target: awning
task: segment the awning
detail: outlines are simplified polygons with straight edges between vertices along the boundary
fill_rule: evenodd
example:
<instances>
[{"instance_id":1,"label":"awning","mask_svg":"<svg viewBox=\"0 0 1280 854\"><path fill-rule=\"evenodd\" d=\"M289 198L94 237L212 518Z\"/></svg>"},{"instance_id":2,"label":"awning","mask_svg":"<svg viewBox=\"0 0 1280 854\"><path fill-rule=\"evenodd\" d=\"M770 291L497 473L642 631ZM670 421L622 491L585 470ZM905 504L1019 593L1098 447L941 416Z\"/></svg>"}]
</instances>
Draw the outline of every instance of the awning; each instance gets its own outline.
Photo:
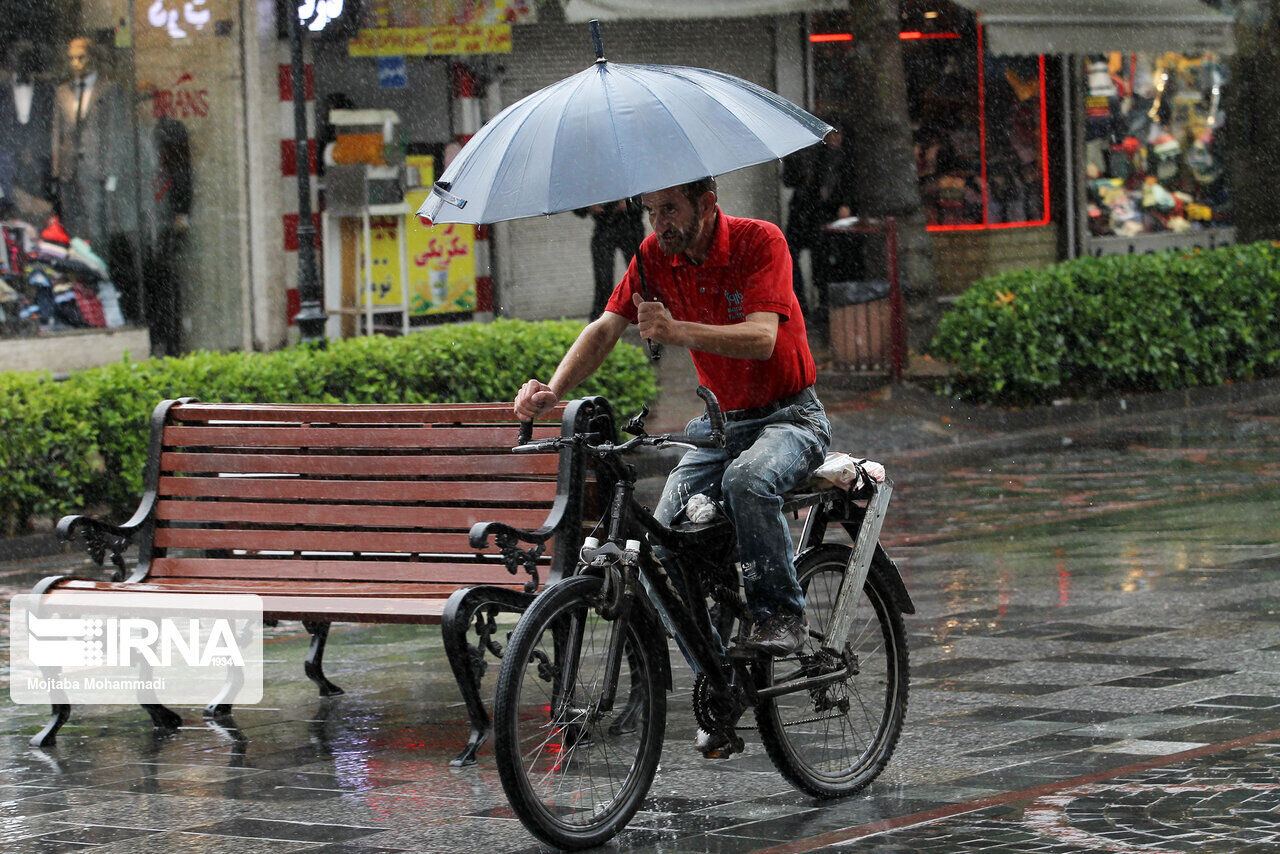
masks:
<instances>
[{"instance_id":1,"label":"awning","mask_svg":"<svg viewBox=\"0 0 1280 854\"><path fill-rule=\"evenodd\" d=\"M848 0L568 0L564 4L565 19L573 24L593 19L608 20L633 19L692 19L725 18L780 15L814 11L848 9Z\"/></svg>"},{"instance_id":2,"label":"awning","mask_svg":"<svg viewBox=\"0 0 1280 854\"><path fill-rule=\"evenodd\" d=\"M986 48L994 54L1083 54L1113 52L1215 51L1228 54L1234 52L1233 19L1197 0L955 0L958 4L977 12L984 27Z\"/></svg>"}]
</instances>

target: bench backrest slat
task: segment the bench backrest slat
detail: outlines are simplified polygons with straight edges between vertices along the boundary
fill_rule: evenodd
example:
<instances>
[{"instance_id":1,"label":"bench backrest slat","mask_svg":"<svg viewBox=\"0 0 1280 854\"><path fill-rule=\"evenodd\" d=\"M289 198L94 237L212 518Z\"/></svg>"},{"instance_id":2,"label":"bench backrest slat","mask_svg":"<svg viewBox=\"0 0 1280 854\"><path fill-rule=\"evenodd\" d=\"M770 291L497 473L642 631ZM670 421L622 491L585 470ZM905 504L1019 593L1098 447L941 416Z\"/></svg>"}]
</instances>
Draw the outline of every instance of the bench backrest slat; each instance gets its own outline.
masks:
<instances>
[{"instance_id":1,"label":"bench backrest slat","mask_svg":"<svg viewBox=\"0 0 1280 854\"><path fill-rule=\"evenodd\" d=\"M262 421L328 424L376 424L486 423L511 427L514 418L510 404L483 403L479 404L399 404L395 405L349 404L232 404L199 403L186 405L170 413L171 421L204 423L223 421L249 422ZM555 423L564 407L559 407L548 421Z\"/></svg>"},{"instance_id":2,"label":"bench backrest slat","mask_svg":"<svg viewBox=\"0 0 1280 854\"><path fill-rule=\"evenodd\" d=\"M556 483L548 479L524 481L490 479L463 482L456 480L320 480L298 477L262 478L238 477L205 478L167 476L161 478L159 493L166 496L200 498L407 502L450 505L468 502L481 503L487 506L526 505L549 506L556 493Z\"/></svg>"},{"instance_id":3,"label":"bench backrest slat","mask_svg":"<svg viewBox=\"0 0 1280 854\"><path fill-rule=\"evenodd\" d=\"M494 447L513 444L512 426L485 426L376 427L368 425L353 427L243 426L173 426L165 431L165 443L187 447L232 448L304 448L343 447L415 449L481 449L491 451ZM551 438L559 432L553 427L538 427L533 434L535 439Z\"/></svg>"},{"instance_id":4,"label":"bench backrest slat","mask_svg":"<svg viewBox=\"0 0 1280 854\"><path fill-rule=\"evenodd\" d=\"M161 499L156 507L157 518L170 521L225 523L252 522L267 525L290 525L351 527L355 519L362 528L408 528L422 530L468 531L476 522L489 521L493 513L492 507L455 507L399 506L357 504L279 503L263 502L171 500ZM504 508L504 521L521 528L536 528L546 519L546 510L539 508Z\"/></svg>"},{"instance_id":5,"label":"bench backrest slat","mask_svg":"<svg viewBox=\"0 0 1280 854\"><path fill-rule=\"evenodd\" d=\"M490 455L421 456L417 455L338 455L303 453L282 454L180 453L166 451L161 458L161 468L168 472L216 474L221 473L246 474L311 474L345 476L359 476L363 475L439 477L525 475L554 475L557 469L556 455L530 455L515 472L509 457Z\"/></svg>"},{"instance_id":6,"label":"bench backrest slat","mask_svg":"<svg viewBox=\"0 0 1280 854\"><path fill-rule=\"evenodd\" d=\"M293 559L288 561L291 577L304 581L341 578L345 581L380 582L414 581L424 583L486 583L509 584L514 578L504 566L495 563L460 562L436 563L426 561L382 560L353 561L349 560ZM151 577L203 579L225 579L229 578L260 579L278 578L281 561L277 559L246 557L242 558L187 558L183 559L157 558L152 563Z\"/></svg>"}]
</instances>

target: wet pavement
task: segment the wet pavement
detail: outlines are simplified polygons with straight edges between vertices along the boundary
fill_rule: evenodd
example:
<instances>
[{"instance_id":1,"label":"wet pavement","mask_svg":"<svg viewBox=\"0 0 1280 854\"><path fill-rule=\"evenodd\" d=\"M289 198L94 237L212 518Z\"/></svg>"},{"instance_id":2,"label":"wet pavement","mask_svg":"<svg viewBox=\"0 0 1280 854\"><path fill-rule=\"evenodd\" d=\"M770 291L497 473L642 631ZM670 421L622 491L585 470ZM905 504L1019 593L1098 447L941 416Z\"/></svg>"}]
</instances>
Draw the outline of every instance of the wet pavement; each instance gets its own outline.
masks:
<instances>
[{"instance_id":1,"label":"wet pavement","mask_svg":"<svg viewBox=\"0 0 1280 854\"><path fill-rule=\"evenodd\" d=\"M753 732L741 757L709 763L692 750L691 674L678 668L662 765L645 808L612 846L620 850L686 851L1031 852L1262 852L1280 848L1280 480L1280 396L1088 425L1047 423L1015 436L921 397L826 393L838 447L885 459L898 486L883 537L918 605L909 622L912 676L906 725L894 759L864 795L820 803L792 789L773 769ZM471 769L447 766L466 736L465 714L434 627L334 627L325 670L348 694L321 701L301 672L309 636L290 624L268 632L266 698L212 723L195 708L180 708L186 727L158 737L140 708L77 707L53 749L33 750L25 742L44 722L47 709L0 704L0 852L325 852L540 850L507 808L489 749ZM21 592L42 575L81 567L77 558L63 556L0 564L4 593Z\"/></svg>"}]
</instances>

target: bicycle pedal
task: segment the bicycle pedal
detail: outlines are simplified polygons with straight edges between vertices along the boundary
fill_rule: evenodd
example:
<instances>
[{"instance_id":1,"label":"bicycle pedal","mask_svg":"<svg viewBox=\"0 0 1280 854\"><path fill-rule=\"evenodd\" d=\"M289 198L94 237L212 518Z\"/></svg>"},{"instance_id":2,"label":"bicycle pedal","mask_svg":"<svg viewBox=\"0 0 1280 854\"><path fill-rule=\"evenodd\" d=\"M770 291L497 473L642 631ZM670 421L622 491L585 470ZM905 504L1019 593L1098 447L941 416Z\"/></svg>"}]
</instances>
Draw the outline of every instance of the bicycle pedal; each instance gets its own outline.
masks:
<instances>
[{"instance_id":1,"label":"bicycle pedal","mask_svg":"<svg viewBox=\"0 0 1280 854\"><path fill-rule=\"evenodd\" d=\"M745 745L741 737L735 735L727 739L722 736L713 736L710 743L705 746L698 745L699 750L705 759L726 759L745 750Z\"/></svg>"},{"instance_id":2,"label":"bicycle pedal","mask_svg":"<svg viewBox=\"0 0 1280 854\"><path fill-rule=\"evenodd\" d=\"M758 660L762 658L767 658L768 654L758 649L736 645L736 644L727 648L726 653L730 658L742 660Z\"/></svg>"}]
</instances>

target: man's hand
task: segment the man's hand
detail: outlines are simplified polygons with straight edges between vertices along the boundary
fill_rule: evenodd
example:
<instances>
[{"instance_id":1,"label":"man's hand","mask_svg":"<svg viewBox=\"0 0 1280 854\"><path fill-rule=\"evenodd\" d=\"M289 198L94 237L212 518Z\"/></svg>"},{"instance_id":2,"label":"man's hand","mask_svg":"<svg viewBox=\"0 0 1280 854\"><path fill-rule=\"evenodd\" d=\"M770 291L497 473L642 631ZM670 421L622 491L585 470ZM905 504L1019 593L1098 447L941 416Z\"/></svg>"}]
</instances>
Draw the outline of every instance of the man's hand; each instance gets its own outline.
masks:
<instances>
[{"instance_id":1,"label":"man's hand","mask_svg":"<svg viewBox=\"0 0 1280 854\"><path fill-rule=\"evenodd\" d=\"M669 345L684 346L684 342L679 336L679 324L660 301L644 301L639 294L633 294L633 302L637 308L638 329L642 338Z\"/></svg>"},{"instance_id":2,"label":"man's hand","mask_svg":"<svg viewBox=\"0 0 1280 854\"><path fill-rule=\"evenodd\" d=\"M559 400L558 395L547 385L535 379L531 379L524 384L516 396L514 403L514 413L519 421L531 421L537 416L553 408Z\"/></svg>"}]
</instances>

